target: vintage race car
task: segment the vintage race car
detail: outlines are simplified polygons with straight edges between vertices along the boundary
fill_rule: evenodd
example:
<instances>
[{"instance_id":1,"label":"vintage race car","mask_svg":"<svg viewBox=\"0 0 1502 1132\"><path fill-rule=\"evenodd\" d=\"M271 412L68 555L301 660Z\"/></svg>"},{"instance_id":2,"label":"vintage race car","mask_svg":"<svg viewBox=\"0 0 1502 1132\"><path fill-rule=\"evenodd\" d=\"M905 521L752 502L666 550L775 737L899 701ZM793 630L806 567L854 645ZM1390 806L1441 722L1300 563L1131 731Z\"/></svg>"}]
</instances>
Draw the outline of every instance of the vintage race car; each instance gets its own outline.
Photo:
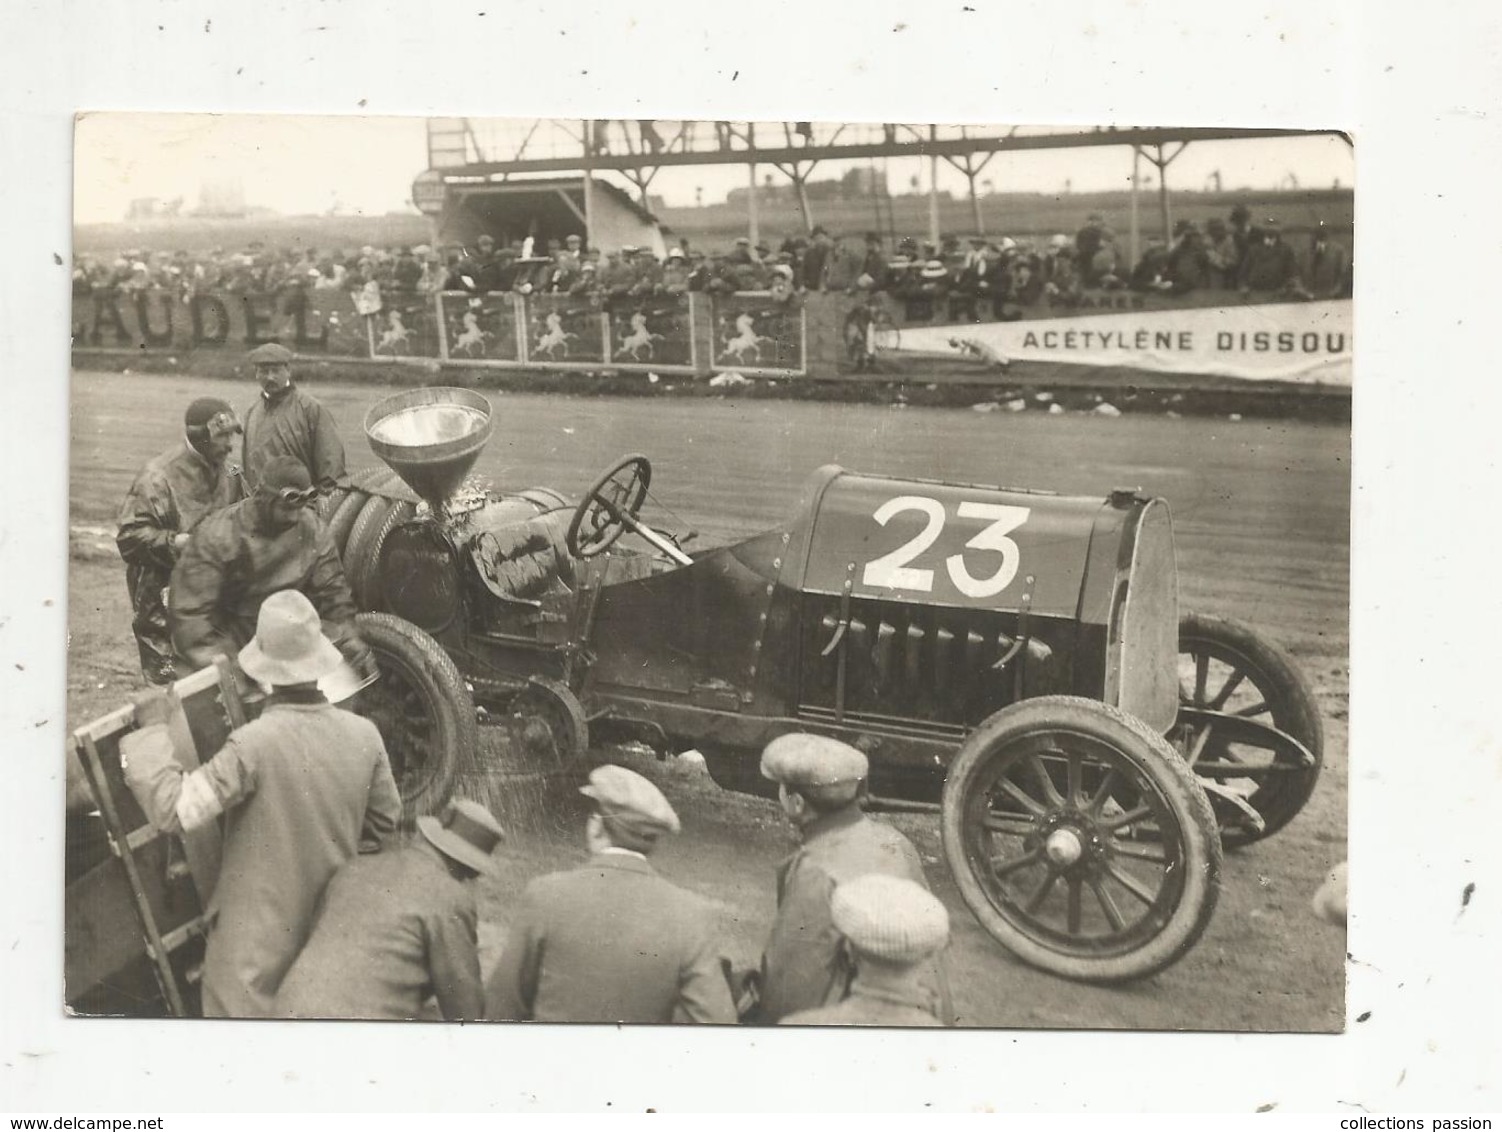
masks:
<instances>
[{"instance_id":1,"label":"vintage race car","mask_svg":"<svg viewBox=\"0 0 1502 1132\"><path fill-rule=\"evenodd\" d=\"M1222 845L1252 842L1286 825L1307 801L1320 771L1322 727L1306 684L1284 654L1243 625L1180 611L1169 505L1127 489L1092 497L861 474L830 466L813 471L786 523L732 545L690 552L639 518L652 478L646 456L619 459L576 505L543 488L508 494L462 486L493 428L488 401L472 390L428 388L395 395L372 408L365 425L372 448L404 482L369 480L330 502L328 514L385 679L371 713L382 726L409 806L434 809L480 761L476 713L512 729L511 756L532 773L576 771L602 742L639 741L665 754L697 749L721 786L766 794L758 753L771 738L796 729L842 738L870 756L869 808L937 813L948 864L969 907L990 934L1025 961L1069 978L1109 982L1149 976L1184 956L1207 927L1217 899Z\"/></svg>"}]
</instances>

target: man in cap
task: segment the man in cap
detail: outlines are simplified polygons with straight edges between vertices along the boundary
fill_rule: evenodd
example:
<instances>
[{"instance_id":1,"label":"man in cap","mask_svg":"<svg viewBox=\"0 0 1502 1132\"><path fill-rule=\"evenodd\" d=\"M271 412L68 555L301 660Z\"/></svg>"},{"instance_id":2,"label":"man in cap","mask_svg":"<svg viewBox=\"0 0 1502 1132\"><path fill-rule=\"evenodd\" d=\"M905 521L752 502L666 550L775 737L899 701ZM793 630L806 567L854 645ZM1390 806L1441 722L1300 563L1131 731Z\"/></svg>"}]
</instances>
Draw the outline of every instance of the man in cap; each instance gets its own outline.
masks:
<instances>
[{"instance_id":1,"label":"man in cap","mask_svg":"<svg viewBox=\"0 0 1502 1132\"><path fill-rule=\"evenodd\" d=\"M373 723L328 704L316 682L340 667L340 652L323 636L317 611L301 593L286 591L270 595L260 609L255 638L238 653L242 670L273 689L259 718L232 732L223 748L198 768L186 773L175 757L167 725L171 710L166 695L156 690L139 697L134 708L139 729L121 740L121 763L126 782L153 826L165 832L191 831L225 816L221 871L208 909L211 921L202 979L203 1010L208 1017L270 1017L279 983L305 941L323 888L336 870L362 847L377 847L396 830L402 805L380 734Z\"/></svg>"},{"instance_id":2,"label":"man in cap","mask_svg":"<svg viewBox=\"0 0 1502 1132\"><path fill-rule=\"evenodd\" d=\"M1321 220L1313 233L1306 269L1303 276L1306 286L1300 297L1318 299L1351 297L1353 285L1352 264L1350 254L1338 240L1333 239L1326 225Z\"/></svg>"},{"instance_id":3,"label":"man in cap","mask_svg":"<svg viewBox=\"0 0 1502 1132\"><path fill-rule=\"evenodd\" d=\"M690 270L685 254L679 247L673 247L668 252L661 270L661 289L663 293L672 296L684 294L689 290Z\"/></svg>"},{"instance_id":4,"label":"man in cap","mask_svg":"<svg viewBox=\"0 0 1502 1132\"><path fill-rule=\"evenodd\" d=\"M353 857L336 872L325 890L311 935L279 987L275 1015L288 1018L411 1019L419 1017L432 997L445 1020L470 1020L482 1017L483 1003L477 948L477 911L472 880L495 872L492 854L505 834L490 812L474 801L455 800L441 819L428 815L417 818L418 837L402 848Z\"/></svg>"},{"instance_id":5,"label":"man in cap","mask_svg":"<svg viewBox=\"0 0 1502 1132\"><path fill-rule=\"evenodd\" d=\"M789 264L776 264L771 269L769 276L768 290L770 299L775 302L782 303L789 303L795 295L795 269Z\"/></svg>"},{"instance_id":6,"label":"man in cap","mask_svg":"<svg viewBox=\"0 0 1502 1132\"><path fill-rule=\"evenodd\" d=\"M176 676L164 594L176 561L193 528L210 513L241 500L245 490L239 467L228 460L242 428L228 402L215 398L201 398L191 403L185 413L183 438L146 464L135 478L121 506L118 519L117 546L126 565L127 581L134 616L132 624L144 677L149 684L169 684Z\"/></svg>"},{"instance_id":7,"label":"man in cap","mask_svg":"<svg viewBox=\"0 0 1502 1132\"><path fill-rule=\"evenodd\" d=\"M319 492L325 494L348 482L345 463L345 451L332 416L317 400L295 386L292 376L293 353L277 343L267 343L249 353L262 393L245 414L243 463L248 485L252 489L260 482L266 462L278 456L292 456L303 464Z\"/></svg>"},{"instance_id":8,"label":"man in cap","mask_svg":"<svg viewBox=\"0 0 1502 1132\"><path fill-rule=\"evenodd\" d=\"M721 965L713 909L707 902L658 876L647 859L662 835L679 832L679 818L657 788L639 774L612 764L595 768L582 792L593 804L584 832L591 858L580 868L543 877L529 884L516 908L499 962L486 984L486 1017L493 1020L603 1023L736 1022L736 1013Z\"/></svg>"},{"instance_id":9,"label":"man in cap","mask_svg":"<svg viewBox=\"0 0 1502 1132\"><path fill-rule=\"evenodd\" d=\"M864 753L836 739L794 732L774 739L763 751L761 774L778 785L781 808L802 842L797 851L779 867L777 877L777 911L762 960L759 1019L774 1023L791 1014L836 1003L845 997L852 978L848 958L832 918L831 899L841 885L867 874L878 873L908 880L927 888L918 852L900 831L866 817L859 806L869 765ZM936 960L926 964L922 981L933 1012L947 1023L952 1019L945 973Z\"/></svg>"},{"instance_id":10,"label":"man in cap","mask_svg":"<svg viewBox=\"0 0 1502 1132\"><path fill-rule=\"evenodd\" d=\"M1239 284L1242 294L1254 291L1282 295L1302 290L1299 280L1297 259L1292 248L1283 242L1278 221L1269 217L1255 232L1257 237L1249 246L1240 268Z\"/></svg>"},{"instance_id":11,"label":"man in cap","mask_svg":"<svg viewBox=\"0 0 1502 1132\"><path fill-rule=\"evenodd\" d=\"M936 1027L944 1024L935 1014L924 981L925 963L946 946L949 934L948 914L942 903L918 883L874 872L839 885L831 899L831 917L849 952L853 974L848 997L835 1004L794 1013L781 1018L782 1025L852 1025L906 1027Z\"/></svg>"},{"instance_id":12,"label":"man in cap","mask_svg":"<svg viewBox=\"0 0 1502 1132\"><path fill-rule=\"evenodd\" d=\"M821 225L816 225L811 232L809 246L805 249L799 267L800 283L805 290L817 292L825 290L828 283L829 270L833 248L833 243L826 229Z\"/></svg>"},{"instance_id":13,"label":"man in cap","mask_svg":"<svg viewBox=\"0 0 1502 1132\"><path fill-rule=\"evenodd\" d=\"M1079 262L1083 265L1090 265L1102 245L1102 236L1106 226L1103 214L1096 212L1091 212L1086 223L1075 235L1075 246Z\"/></svg>"},{"instance_id":14,"label":"man in cap","mask_svg":"<svg viewBox=\"0 0 1502 1132\"><path fill-rule=\"evenodd\" d=\"M184 674L209 665L217 655L233 655L252 638L263 600L281 590L297 590L309 600L325 623L325 630L361 676L375 675L375 660L353 624L356 611L344 570L327 528L310 505L318 497L305 466L293 456L275 456L263 465L260 481L251 496L201 521L180 551L169 589L168 613L173 645Z\"/></svg>"},{"instance_id":15,"label":"man in cap","mask_svg":"<svg viewBox=\"0 0 1502 1132\"><path fill-rule=\"evenodd\" d=\"M868 232L865 236L866 249L860 263L858 276L867 276L872 280L871 289L877 292L886 289L892 282L880 235L875 232Z\"/></svg>"},{"instance_id":16,"label":"man in cap","mask_svg":"<svg viewBox=\"0 0 1502 1132\"><path fill-rule=\"evenodd\" d=\"M1235 289L1241 253L1224 220L1213 216L1206 224L1206 254L1209 265L1214 273L1213 282L1216 287Z\"/></svg>"},{"instance_id":17,"label":"man in cap","mask_svg":"<svg viewBox=\"0 0 1502 1132\"><path fill-rule=\"evenodd\" d=\"M754 257L751 238L745 236L740 236L735 239L731 250L725 260L732 265L747 264L754 262Z\"/></svg>"}]
</instances>

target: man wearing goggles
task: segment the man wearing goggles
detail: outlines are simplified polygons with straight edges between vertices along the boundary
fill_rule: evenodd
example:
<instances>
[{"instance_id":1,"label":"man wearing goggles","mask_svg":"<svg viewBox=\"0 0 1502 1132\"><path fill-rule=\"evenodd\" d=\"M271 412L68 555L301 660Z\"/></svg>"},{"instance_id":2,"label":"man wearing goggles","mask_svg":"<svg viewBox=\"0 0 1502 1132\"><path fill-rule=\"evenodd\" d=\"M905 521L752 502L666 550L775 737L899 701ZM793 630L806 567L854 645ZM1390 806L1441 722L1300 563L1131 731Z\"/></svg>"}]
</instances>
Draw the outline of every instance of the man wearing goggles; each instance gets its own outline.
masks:
<instances>
[{"instance_id":1,"label":"man wearing goggles","mask_svg":"<svg viewBox=\"0 0 1502 1132\"><path fill-rule=\"evenodd\" d=\"M172 574L168 609L172 638L181 671L187 673L209 665L217 655L235 656L254 637L261 604L271 593L292 589L306 595L318 612L326 634L361 677L376 675L375 659L353 625L356 611L343 569L327 528L309 505L318 497L306 467L294 456L276 456L263 463L260 480L250 497L202 522L184 548Z\"/></svg>"},{"instance_id":2,"label":"man wearing goggles","mask_svg":"<svg viewBox=\"0 0 1502 1132\"><path fill-rule=\"evenodd\" d=\"M317 400L295 386L292 376L293 353L277 343L264 344L249 354L262 393L246 412L243 451L243 461L250 489L260 482L263 466L277 456L291 456L307 467L312 485L324 494L348 482L344 448L331 414Z\"/></svg>"},{"instance_id":3,"label":"man wearing goggles","mask_svg":"<svg viewBox=\"0 0 1502 1132\"><path fill-rule=\"evenodd\" d=\"M134 480L118 513L117 546L125 563L133 616L132 627L138 647L142 673L148 684L167 684L176 678L164 593L173 569L192 529L209 514L241 500L246 492L239 467L228 459L241 434L241 426L228 402L215 398L195 399L184 415L184 437L144 466Z\"/></svg>"}]
</instances>

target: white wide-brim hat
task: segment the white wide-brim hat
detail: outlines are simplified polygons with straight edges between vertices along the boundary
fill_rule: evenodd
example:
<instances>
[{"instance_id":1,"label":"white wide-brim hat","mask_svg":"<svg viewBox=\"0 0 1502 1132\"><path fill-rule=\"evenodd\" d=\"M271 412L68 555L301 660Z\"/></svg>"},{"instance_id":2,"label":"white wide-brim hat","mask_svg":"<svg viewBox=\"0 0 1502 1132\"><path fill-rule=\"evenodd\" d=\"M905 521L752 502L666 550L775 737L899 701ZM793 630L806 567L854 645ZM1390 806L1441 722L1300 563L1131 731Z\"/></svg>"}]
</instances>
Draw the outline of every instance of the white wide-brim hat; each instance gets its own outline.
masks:
<instances>
[{"instance_id":1,"label":"white wide-brim hat","mask_svg":"<svg viewBox=\"0 0 1502 1132\"><path fill-rule=\"evenodd\" d=\"M318 613L306 596L295 590L284 590L272 594L263 601L258 616L256 637L240 651L238 659L242 670L254 680L267 685L288 685L314 682L338 669L343 662L341 653L324 635Z\"/></svg>"}]
</instances>

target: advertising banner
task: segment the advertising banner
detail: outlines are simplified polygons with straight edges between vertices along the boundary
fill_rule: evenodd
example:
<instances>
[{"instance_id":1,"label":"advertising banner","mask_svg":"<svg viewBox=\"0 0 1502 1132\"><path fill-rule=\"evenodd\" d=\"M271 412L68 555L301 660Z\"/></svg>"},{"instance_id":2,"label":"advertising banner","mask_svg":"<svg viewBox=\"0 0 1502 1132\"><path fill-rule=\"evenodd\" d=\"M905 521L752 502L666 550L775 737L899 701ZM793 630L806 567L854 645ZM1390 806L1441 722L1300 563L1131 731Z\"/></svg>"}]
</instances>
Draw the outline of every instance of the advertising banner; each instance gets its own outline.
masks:
<instances>
[{"instance_id":1,"label":"advertising banner","mask_svg":"<svg viewBox=\"0 0 1502 1132\"><path fill-rule=\"evenodd\" d=\"M351 293L338 289L297 290L280 294L220 292L186 294L159 288L132 292L114 291L74 300L73 335L75 346L115 349L188 351L197 349L243 351L276 340L300 354L359 358L412 356L437 357L437 344L431 317L431 298L418 295L376 295L372 314L361 314Z\"/></svg>"},{"instance_id":2,"label":"advertising banner","mask_svg":"<svg viewBox=\"0 0 1502 1132\"><path fill-rule=\"evenodd\" d=\"M604 313L598 297L546 294L528 296L524 301L526 333L524 358L529 365L575 368L581 365L604 366L607 356L607 330Z\"/></svg>"},{"instance_id":3,"label":"advertising banner","mask_svg":"<svg viewBox=\"0 0 1502 1132\"><path fill-rule=\"evenodd\" d=\"M383 296L380 310L365 317L369 357L376 359L438 358L440 354L439 330L435 316L435 304L432 296L396 293Z\"/></svg>"},{"instance_id":4,"label":"advertising banner","mask_svg":"<svg viewBox=\"0 0 1502 1132\"><path fill-rule=\"evenodd\" d=\"M465 292L452 292L439 295L441 324L444 332L443 355L446 360L518 365L522 359L518 322L518 304L515 296L509 292L472 295Z\"/></svg>"},{"instance_id":5,"label":"advertising banner","mask_svg":"<svg viewBox=\"0 0 1502 1132\"><path fill-rule=\"evenodd\" d=\"M983 353L1009 361L1042 361L1083 365L1127 367L1155 372L1223 376L1232 378L1350 386L1352 379L1352 300L1337 300L1152 311L1015 322L903 327L895 350L929 353Z\"/></svg>"},{"instance_id":6,"label":"advertising banner","mask_svg":"<svg viewBox=\"0 0 1502 1132\"><path fill-rule=\"evenodd\" d=\"M712 366L717 369L731 369L750 375L803 375L807 370L805 321L802 305L793 300L778 300L760 293L738 293L730 295L714 295L712 312Z\"/></svg>"},{"instance_id":7,"label":"advertising banner","mask_svg":"<svg viewBox=\"0 0 1502 1132\"><path fill-rule=\"evenodd\" d=\"M620 368L691 369L695 366L695 347L689 294L662 296L613 304L608 313L612 365Z\"/></svg>"}]
</instances>

